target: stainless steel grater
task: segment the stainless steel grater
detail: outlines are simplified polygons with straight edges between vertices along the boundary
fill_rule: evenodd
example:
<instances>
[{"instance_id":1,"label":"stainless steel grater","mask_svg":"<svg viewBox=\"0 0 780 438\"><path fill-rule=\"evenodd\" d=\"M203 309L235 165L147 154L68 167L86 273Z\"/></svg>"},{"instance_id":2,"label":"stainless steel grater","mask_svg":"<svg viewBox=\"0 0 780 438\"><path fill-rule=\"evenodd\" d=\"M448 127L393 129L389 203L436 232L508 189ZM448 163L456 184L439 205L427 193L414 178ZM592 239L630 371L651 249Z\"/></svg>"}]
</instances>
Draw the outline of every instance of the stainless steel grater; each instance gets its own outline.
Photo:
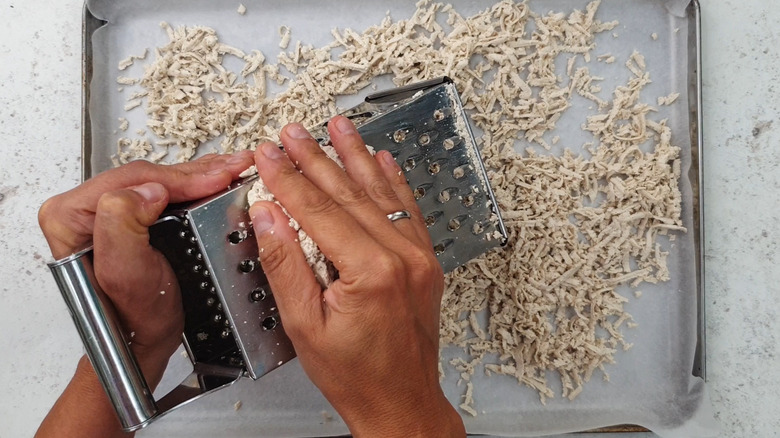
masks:
<instances>
[{"instance_id":1,"label":"stainless steel grater","mask_svg":"<svg viewBox=\"0 0 780 438\"><path fill-rule=\"evenodd\" d=\"M263 272L249 217L246 197L256 177L250 177L235 183L222 193L184 205L171 205L150 230L150 242L170 261L180 284L185 315L183 344L193 365L193 372L176 388L158 400L154 399L109 303L94 278L91 248L49 265L71 313L91 361L126 431L137 430L174 409L218 389L231 385L243 377L257 379L295 357L294 349L286 336L269 286ZM353 120L363 139L377 150L389 150L403 169L428 225L437 257L446 272L497 246L506 243L506 232L472 133L454 84L446 77L371 95L359 105L342 114ZM323 145L328 143L327 124L312 129L312 133Z\"/></svg>"}]
</instances>

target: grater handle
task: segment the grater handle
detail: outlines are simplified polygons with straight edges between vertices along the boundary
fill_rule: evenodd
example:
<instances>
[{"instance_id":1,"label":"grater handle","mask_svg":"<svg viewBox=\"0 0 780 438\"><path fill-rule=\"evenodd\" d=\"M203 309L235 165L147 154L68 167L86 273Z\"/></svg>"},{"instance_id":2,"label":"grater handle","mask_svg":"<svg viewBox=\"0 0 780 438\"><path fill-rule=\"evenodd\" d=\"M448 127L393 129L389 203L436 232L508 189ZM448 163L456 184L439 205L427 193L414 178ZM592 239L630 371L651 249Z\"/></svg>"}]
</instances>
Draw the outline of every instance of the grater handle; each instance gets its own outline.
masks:
<instances>
[{"instance_id":1,"label":"grater handle","mask_svg":"<svg viewBox=\"0 0 780 438\"><path fill-rule=\"evenodd\" d=\"M92 262L92 248L88 248L63 259L50 263L49 267L67 305L85 347L87 354L98 377L117 413L123 429L129 431L140 429L149 423L158 414L158 407L134 356L125 340L114 310L95 278Z\"/></svg>"}]
</instances>

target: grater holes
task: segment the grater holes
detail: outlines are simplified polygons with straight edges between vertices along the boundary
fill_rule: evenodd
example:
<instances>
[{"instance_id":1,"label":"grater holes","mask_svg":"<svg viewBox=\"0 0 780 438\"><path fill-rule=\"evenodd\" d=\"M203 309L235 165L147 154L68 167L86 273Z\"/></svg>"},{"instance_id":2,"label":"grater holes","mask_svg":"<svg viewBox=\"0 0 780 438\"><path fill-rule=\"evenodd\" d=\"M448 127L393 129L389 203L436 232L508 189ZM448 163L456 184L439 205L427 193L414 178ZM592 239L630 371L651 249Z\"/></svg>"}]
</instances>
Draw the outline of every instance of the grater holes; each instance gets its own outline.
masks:
<instances>
[{"instance_id":1,"label":"grater holes","mask_svg":"<svg viewBox=\"0 0 780 438\"><path fill-rule=\"evenodd\" d=\"M245 259L239 263L238 268L241 272L245 273L249 273L257 269L258 262L254 260L250 259Z\"/></svg>"},{"instance_id":2,"label":"grater holes","mask_svg":"<svg viewBox=\"0 0 780 438\"><path fill-rule=\"evenodd\" d=\"M226 339L230 337L232 333L231 329L229 328L224 328L221 333L220 335L222 339Z\"/></svg>"},{"instance_id":3,"label":"grater holes","mask_svg":"<svg viewBox=\"0 0 780 438\"><path fill-rule=\"evenodd\" d=\"M463 196L461 201L464 206L465 207L469 207L473 206L476 200L476 196L473 194L470 194Z\"/></svg>"},{"instance_id":4,"label":"grater holes","mask_svg":"<svg viewBox=\"0 0 780 438\"><path fill-rule=\"evenodd\" d=\"M468 216L464 215L461 215L451 219L448 223L448 230L453 232L458 230L459 229L460 229L464 222L468 221Z\"/></svg>"},{"instance_id":5,"label":"grater holes","mask_svg":"<svg viewBox=\"0 0 780 438\"><path fill-rule=\"evenodd\" d=\"M408 129L399 129L394 132L393 131L392 137L393 141L397 143L401 143L404 142L409 131Z\"/></svg>"},{"instance_id":6,"label":"grater holes","mask_svg":"<svg viewBox=\"0 0 780 438\"><path fill-rule=\"evenodd\" d=\"M453 244L453 240L451 239L447 239L437 244L433 248L436 256L440 256L441 255Z\"/></svg>"},{"instance_id":7,"label":"grater holes","mask_svg":"<svg viewBox=\"0 0 780 438\"><path fill-rule=\"evenodd\" d=\"M445 169L448 164L447 159L439 159L432 162L428 165L428 173L434 176L438 174L444 169Z\"/></svg>"},{"instance_id":8,"label":"grater holes","mask_svg":"<svg viewBox=\"0 0 780 438\"><path fill-rule=\"evenodd\" d=\"M201 265L195 265L191 268L194 273L199 274L203 272L204 270L203 266Z\"/></svg>"},{"instance_id":9,"label":"grater holes","mask_svg":"<svg viewBox=\"0 0 780 438\"><path fill-rule=\"evenodd\" d=\"M418 145L423 147L431 145L434 140L438 138L439 134L437 131L429 131L424 133L423 133L418 137L417 141Z\"/></svg>"},{"instance_id":10,"label":"grater holes","mask_svg":"<svg viewBox=\"0 0 780 438\"><path fill-rule=\"evenodd\" d=\"M483 233L484 232L484 228L481 223L476 223L472 226L472 230L471 230L474 235L478 235Z\"/></svg>"},{"instance_id":11,"label":"grater holes","mask_svg":"<svg viewBox=\"0 0 780 438\"><path fill-rule=\"evenodd\" d=\"M462 138L458 136L455 136L448 138L443 141L443 147L447 150L451 150L457 146L462 142Z\"/></svg>"},{"instance_id":12,"label":"grater holes","mask_svg":"<svg viewBox=\"0 0 780 438\"><path fill-rule=\"evenodd\" d=\"M420 200L421 199L426 195L428 190L432 187L432 185L428 183L421 185L414 189L413 194L416 200Z\"/></svg>"},{"instance_id":13,"label":"grater holes","mask_svg":"<svg viewBox=\"0 0 780 438\"><path fill-rule=\"evenodd\" d=\"M249 297L250 301L255 302L263 301L268 296L267 292L265 288L259 287L260 288L256 288L250 293Z\"/></svg>"},{"instance_id":14,"label":"grater holes","mask_svg":"<svg viewBox=\"0 0 780 438\"><path fill-rule=\"evenodd\" d=\"M238 244L245 240L248 236L248 232L245 230L238 230L231 232L228 236L228 241L232 244Z\"/></svg>"},{"instance_id":15,"label":"grater holes","mask_svg":"<svg viewBox=\"0 0 780 438\"><path fill-rule=\"evenodd\" d=\"M447 115L444 110L440 109L438 109L434 111L433 116L434 121L438 122L444 120L444 119Z\"/></svg>"},{"instance_id":16,"label":"grater holes","mask_svg":"<svg viewBox=\"0 0 780 438\"><path fill-rule=\"evenodd\" d=\"M427 227L430 227L436 224L440 217L442 216L443 212L439 211L436 211L429 214L425 217L425 223Z\"/></svg>"},{"instance_id":17,"label":"grater holes","mask_svg":"<svg viewBox=\"0 0 780 438\"><path fill-rule=\"evenodd\" d=\"M364 122L374 116L374 113L369 111L365 111L361 113L352 114L345 116L349 119L356 125L360 124Z\"/></svg>"},{"instance_id":18,"label":"grater holes","mask_svg":"<svg viewBox=\"0 0 780 438\"><path fill-rule=\"evenodd\" d=\"M271 330L275 328L279 323L279 320L274 316L271 316L264 318L261 324L263 329L266 330Z\"/></svg>"},{"instance_id":19,"label":"grater holes","mask_svg":"<svg viewBox=\"0 0 780 438\"><path fill-rule=\"evenodd\" d=\"M453 178L458 179L460 179L464 177L466 173L466 167L465 165L463 166L459 166L454 169L453 170L452 174Z\"/></svg>"},{"instance_id":20,"label":"grater holes","mask_svg":"<svg viewBox=\"0 0 780 438\"><path fill-rule=\"evenodd\" d=\"M208 282L204 281L199 284L200 289L202 290L206 290L209 286L210 284Z\"/></svg>"},{"instance_id":21,"label":"grater holes","mask_svg":"<svg viewBox=\"0 0 780 438\"><path fill-rule=\"evenodd\" d=\"M443 190L439 193L438 200L441 203L446 203L450 201L453 197L457 195L458 191L458 188L454 187L450 187Z\"/></svg>"},{"instance_id":22,"label":"grater holes","mask_svg":"<svg viewBox=\"0 0 780 438\"><path fill-rule=\"evenodd\" d=\"M415 157L411 157L407 159L406 159L403 164L403 169L407 172L411 171L412 170L416 167L417 163Z\"/></svg>"}]
</instances>

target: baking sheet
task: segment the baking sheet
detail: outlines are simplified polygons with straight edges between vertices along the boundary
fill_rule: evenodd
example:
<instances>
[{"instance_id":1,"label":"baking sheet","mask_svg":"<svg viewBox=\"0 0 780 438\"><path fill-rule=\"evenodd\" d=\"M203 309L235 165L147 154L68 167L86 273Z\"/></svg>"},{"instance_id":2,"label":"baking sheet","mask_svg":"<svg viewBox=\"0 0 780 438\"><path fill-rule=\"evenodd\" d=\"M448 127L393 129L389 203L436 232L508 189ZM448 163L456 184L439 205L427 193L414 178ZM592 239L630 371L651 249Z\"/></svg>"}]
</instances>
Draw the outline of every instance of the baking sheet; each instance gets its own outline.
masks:
<instances>
[{"instance_id":1,"label":"baking sheet","mask_svg":"<svg viewBox=\"0 0 780 438\"><path fill-rule=\"evenodd\" d=\"M642 284L643 297L636 299L627 289L620 292L630 300L625 307L640 327L623 331L627 341L635 345L630 351L615 354L616 365L607 366L611 382L603 382L597 374L573 403L559 397L541 405L535 390L517 385L514 379L506 376L485 377L478 372L474 377L477 418L465 417L468 431L474 433L514 436L529 436L569 432L625 423L646 426L662 436L710 436L714 426L703 379L692 376L697 338L697 245L692 231L665 244L672 281L657 285ZM247 15L236 14L238 3L209 0L138 0L131 2L88 0L86 5L93 14L109 23L95 32L92 40L94 77L90 85L89 114L91 120L90 173L95 174L112 167L110 159L118 138L144 128L146 118L142 107L126 113L123 108L134 87L117 92L116 76L141 77L143 66L153 55L122 73L116 69L120 60L167 43L168 39L158 22L166 21L174 25L204 25L216 28L222 42L248 51L259 48L272 62L279 50L278 26L287 24L292 30L292 45L297 40L320 47L332 40L329 29L350 27L359 31L381 21L388 9L395 20L408 18L415 9L413 1L390 5L376 1L347 0L333 3L294 1L245 1ZM690 131L697 122L688 109L695 104L686 93L691 85L689 71L689 26L696 25L685 13L689 0L604 0L596 16L603 21L620 20L618 28L598 35L592 56L610 52L618 61L612 66L592 60L588 65L593 75L604 77L602 98L631 74L621 65L635 48L645 56L653 82L643 92L644 101L654 105L653 98L680 91L681 97L675 105L660 108L657 119L669 117L674 143L682 148L684 177L699 147ZM138 434L146 437L251 436L327 436L347 433L346 427L302 371L296 360L258 381L245 380L174 412ZM575 98L552 135L559 135L568 146L589 142L589 135L579 129L592 103ZM693 180L681 179L684 224L690 231L695 229ZM537 13L584 9L585 0L528 1ZM449 368L443 386L449 399L457 406L464 389L456 385L457 373ZM451 2L466 17L493 4L490 0L471 1L461 0ZM174 364L161 389L174 384L184 362ZM128 132L116 132L120 116L130 120ZM560 393L559 380L551 374L549 379L555 392ZM447 348L445 358L461 354L458 348ZM355 102L356 98L339 103L346 107ZM243 404L239 410L233 409L237 400Z\"/></svg>"}]
</instances>

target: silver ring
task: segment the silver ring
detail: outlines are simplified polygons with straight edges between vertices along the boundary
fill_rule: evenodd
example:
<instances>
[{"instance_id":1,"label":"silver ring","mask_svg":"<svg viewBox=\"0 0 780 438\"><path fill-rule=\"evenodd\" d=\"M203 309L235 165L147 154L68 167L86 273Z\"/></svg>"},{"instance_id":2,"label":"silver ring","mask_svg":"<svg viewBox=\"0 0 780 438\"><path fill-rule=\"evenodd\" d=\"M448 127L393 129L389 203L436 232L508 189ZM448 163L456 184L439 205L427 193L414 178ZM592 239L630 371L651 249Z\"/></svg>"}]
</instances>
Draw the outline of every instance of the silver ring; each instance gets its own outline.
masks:
<instances>
[{"instance_id":1,"label":"silver ring","mask_svg":"<svg viewBox=\"0 0 780 438\"><path fill-rule=\"evenodd\" d=\"M401 210L388 214L387 213L387 218L391 221L395 221L401 219L407 219L411 218L411 215L409 211L405 210Z\"/></svg>"}]
</instances>

